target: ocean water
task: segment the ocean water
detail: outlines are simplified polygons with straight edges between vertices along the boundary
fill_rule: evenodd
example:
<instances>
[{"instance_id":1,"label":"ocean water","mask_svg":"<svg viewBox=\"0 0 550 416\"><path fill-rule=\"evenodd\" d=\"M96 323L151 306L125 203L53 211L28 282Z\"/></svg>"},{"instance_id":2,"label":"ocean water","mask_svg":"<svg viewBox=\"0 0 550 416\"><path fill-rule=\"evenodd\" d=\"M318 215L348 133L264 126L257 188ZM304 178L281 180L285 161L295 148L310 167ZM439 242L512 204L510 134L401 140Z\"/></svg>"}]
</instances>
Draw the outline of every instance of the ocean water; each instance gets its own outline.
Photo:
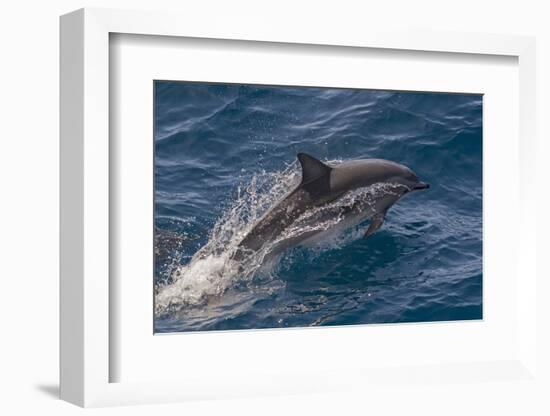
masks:
<instances>
[{"instance_id":1,"label":"ocean water","mask_svg":"<svg viewBox=\"0 0 550 416\"><path fill-rule=\"evenodd\" d=\"M171 332L268 328L482 319L482 95L406 92L346 89L214 84L157 81L155 85L155 332ZM407 194L389 210L383 227L370 238L362 238L369 221L343 230L334 219L321 240L289 249L274 259L259 257L239 265L230 259L240 241L261 217L299 183L301 172L295 155L302 151L333 164L353 159L376 158L389 159L410 167L431 189ZM312 222L299 222L291 232L298 233ZM365 196L359 193L348 197L352 200Z\"/></svg>"}]
</instances>

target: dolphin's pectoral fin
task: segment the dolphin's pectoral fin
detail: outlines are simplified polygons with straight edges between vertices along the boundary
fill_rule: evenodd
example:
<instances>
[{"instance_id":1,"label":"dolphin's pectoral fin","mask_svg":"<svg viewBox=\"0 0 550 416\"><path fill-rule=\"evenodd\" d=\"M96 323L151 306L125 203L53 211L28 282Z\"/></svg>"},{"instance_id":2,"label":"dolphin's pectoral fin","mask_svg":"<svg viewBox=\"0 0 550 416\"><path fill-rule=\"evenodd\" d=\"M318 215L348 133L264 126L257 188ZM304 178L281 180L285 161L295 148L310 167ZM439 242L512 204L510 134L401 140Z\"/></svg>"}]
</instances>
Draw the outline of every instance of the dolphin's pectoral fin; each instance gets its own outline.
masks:
<instances>
[{"instance_id":1,"label":"dolphin's pectoral fin","mask_svg":"<svg viewBox=\"0 0 550 416\"><path fill-rule=\"evenodd\" d=\"M385 217L385 212L383 213L375 214L371 219L371 221L367 230L363 238L367 238L376 232L383 224Z\"/></svg>"}]
</instances>

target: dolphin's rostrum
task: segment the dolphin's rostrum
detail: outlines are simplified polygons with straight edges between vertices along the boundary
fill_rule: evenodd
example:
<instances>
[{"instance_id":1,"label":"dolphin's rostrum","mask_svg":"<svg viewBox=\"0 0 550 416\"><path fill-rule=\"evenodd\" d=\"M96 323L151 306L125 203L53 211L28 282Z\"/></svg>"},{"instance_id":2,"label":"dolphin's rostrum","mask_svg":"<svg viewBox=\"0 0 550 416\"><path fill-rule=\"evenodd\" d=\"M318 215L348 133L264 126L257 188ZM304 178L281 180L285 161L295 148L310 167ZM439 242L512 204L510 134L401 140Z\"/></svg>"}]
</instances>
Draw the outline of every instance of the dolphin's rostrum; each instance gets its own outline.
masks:
<instances>
[{"instance_id":1,"label":"dolphin's rostrum","mask_svg":"<svg viewBox=\"0 0 550 416\"><path fill-rule=\"evenodd\" d=\"M300 184L281 201L264 215L240 243L233 259L240 260L248 253L258 252L266 243L275 241L283 232L308 211L331 203L356 190L377 186L381 187L381 192L370 194L372 198L365 200L360 199L347 206L340 206L336 212L329 211L323 215L338 215L344 218L347 225L357 224L370 218L370 223L364 237L370 236L382 226L387 210L404 195L412 191L430 188L428 184L420 181L416 174L406 166L388 160L374 159L353 160L334 165L330 165L304 153L299 153L297 156L302 168L302 179ZM291 246L296 245L318 234L321 230L301 233L276 245L270 254L276 254Z\"/></svg>"}]
</instances>

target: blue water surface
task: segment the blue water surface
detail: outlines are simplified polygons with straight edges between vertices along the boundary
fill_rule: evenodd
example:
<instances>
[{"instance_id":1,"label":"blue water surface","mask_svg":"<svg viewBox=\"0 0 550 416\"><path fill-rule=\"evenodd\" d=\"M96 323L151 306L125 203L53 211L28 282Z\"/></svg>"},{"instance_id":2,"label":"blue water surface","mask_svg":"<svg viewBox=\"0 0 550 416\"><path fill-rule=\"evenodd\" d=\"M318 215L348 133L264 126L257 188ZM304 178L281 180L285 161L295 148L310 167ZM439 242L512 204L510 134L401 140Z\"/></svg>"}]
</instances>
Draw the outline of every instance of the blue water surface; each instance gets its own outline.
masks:
<instances>
[{"instance_id":1,"label":"blue water surface","mask_svg":"<svg viewBox=\"0 0 550 416\"><path fill-rule=\"evenodd\" d=\"M295 163L297 152L306 152L322 160L344 160L366 158L383 158L405 164L432 188L408 195L390 209L383 227L370 238L350 238L346 243L320 249L297 247L287 251L269 273L244 281L237 279L219 295L206 297L199 302L158 313L155 318L155 332L165 332L431 321L482 319L482 96L469 94L402 92L348 89L237 85L156 81L155 86L155 222L156 232L155 283L157 288L172 284L174 270L189 263L196 252L210 240L213 227L231 206L240 191L259 172L278 172Z\"/></svg>"}]
</instances>

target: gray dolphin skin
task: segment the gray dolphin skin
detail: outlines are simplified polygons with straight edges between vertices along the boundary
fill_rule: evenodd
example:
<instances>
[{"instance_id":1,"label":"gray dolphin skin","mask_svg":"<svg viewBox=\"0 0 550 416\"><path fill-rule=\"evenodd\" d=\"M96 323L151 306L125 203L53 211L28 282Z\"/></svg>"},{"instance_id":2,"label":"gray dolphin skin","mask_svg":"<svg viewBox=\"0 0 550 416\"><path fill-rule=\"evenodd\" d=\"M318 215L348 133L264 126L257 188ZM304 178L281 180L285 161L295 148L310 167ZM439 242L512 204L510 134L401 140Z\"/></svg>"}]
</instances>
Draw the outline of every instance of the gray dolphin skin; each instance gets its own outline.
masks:
<instances>
[{"instance_id":1,"label":"gray dolphin skin","mask_svg":"<svg viewBox=\"0 0 550 416\"><path fill-rule=\"evenodd\" d=\"M382 226L387 210L403 196L411 192L429 188L428 184L420 181L416 174L406 166L388 160L376 159L369 159L346 161L333 166L323 162L305 153L299 153L297 156L302 168L302 179L300 184L282 200L264 215L240 243L233 258L239 260L247 253L257 252L268 242L272 242L305 213L310 210L327 205L338 200L351 192L379 184L388 188L389 192L378 192L369 200L358 200L333 212L329 211L323 215L339 215L346 219L347 224L358 224L370 218L370 223L364 237L369 237ZM290 247L309 239L321 231L305 232L285 241L278 245L272 254L276 254Z\"/></svg>"}]
</instances>

